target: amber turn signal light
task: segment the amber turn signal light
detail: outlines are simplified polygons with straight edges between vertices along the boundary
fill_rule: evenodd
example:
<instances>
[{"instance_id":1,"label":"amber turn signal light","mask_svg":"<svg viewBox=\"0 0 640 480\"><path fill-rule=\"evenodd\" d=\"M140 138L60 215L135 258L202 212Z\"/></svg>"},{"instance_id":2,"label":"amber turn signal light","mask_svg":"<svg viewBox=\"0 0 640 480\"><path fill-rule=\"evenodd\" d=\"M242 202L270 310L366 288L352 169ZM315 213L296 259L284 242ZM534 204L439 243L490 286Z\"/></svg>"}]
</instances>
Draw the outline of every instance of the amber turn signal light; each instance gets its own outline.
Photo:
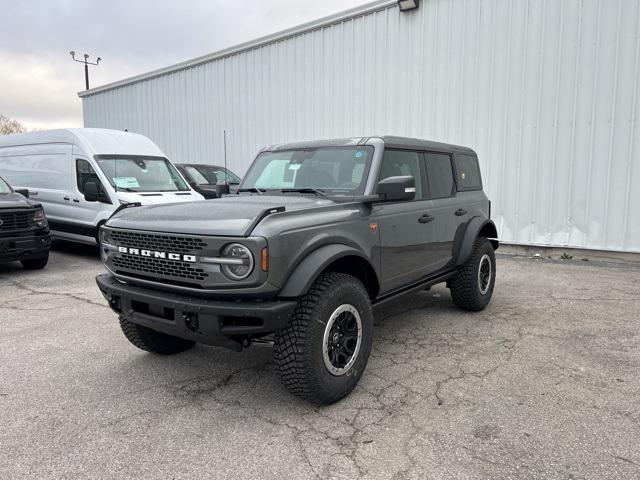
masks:
<instances>
[{"instance_id":1,"label":"amber turn signal light","mask_svg":"<svg viewBox=\"0 0 640 480\"><path fill-rule=\"evenodd\" d=\"M266 247L261 249L261 269L265 272L269 271L268 270L268 250Z\"/></svg>"}]
</instances>

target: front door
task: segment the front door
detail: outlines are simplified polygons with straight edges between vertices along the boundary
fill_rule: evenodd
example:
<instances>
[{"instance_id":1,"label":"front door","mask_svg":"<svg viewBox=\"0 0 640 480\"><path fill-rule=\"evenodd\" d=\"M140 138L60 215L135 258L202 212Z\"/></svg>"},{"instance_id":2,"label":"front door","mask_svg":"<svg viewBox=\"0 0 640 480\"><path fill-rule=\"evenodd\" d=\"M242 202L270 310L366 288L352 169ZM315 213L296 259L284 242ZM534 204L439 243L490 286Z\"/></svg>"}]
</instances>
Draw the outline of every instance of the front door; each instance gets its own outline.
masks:
<instances>
[{"instance_id":1,"label":"front door","mask_svg":"<svg viewBox=\"0 0 640 480\"><path fill-rule=\"evenodd\" d=\"M378 181L393 176L411 175L415 178L416 189L415 200L374 204L372 211L372 219L378 224L380 239L380 247L382 291L387 292L406 285L427 274L429 270L428 251L428 239L431 222L426 219L432 202L424 197L424 171L421 153L403 150L386 150L383 157Z\"/></svg>"}]
</instances>

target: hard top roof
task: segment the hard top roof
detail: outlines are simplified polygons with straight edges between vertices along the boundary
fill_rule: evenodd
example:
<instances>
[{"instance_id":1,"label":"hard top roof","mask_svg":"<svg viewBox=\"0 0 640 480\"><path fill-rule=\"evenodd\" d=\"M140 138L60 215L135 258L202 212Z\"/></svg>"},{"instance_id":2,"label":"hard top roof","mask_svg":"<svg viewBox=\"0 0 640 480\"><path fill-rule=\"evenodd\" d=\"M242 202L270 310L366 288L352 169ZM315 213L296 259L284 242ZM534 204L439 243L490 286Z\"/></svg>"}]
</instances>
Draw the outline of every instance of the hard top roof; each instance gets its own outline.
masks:
<instances>
[{"instance_id":1,"label":"hard top roof","mask_svg":"<svg viewBox=\"0 0 640 480\"><path fill-rule=\"evenodd\" d=\"M373 135L368 136L307 141L277 144L266 147L262 151L278 151L296 149L330 147L351 146L364 145L369 144L371 139L380 139L386 147L407 149L426 150L452 152L456 151L475 154L474 150L470 148L462 146L426 140L405 137L385 135Z\"/></svg>"}]
</instances>

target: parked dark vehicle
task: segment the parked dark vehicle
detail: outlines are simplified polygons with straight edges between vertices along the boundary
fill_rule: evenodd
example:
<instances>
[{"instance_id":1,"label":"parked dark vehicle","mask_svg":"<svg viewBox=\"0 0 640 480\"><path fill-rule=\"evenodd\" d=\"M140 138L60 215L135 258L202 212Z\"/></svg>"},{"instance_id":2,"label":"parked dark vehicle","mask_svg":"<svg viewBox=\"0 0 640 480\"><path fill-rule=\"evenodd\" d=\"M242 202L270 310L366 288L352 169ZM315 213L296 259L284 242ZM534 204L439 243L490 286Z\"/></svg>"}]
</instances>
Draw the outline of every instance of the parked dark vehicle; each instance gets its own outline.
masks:
<instances>
[{"instance_id":1,"label":"parked dark vehicle","mask_svg":"<svg viewBox=\"0 0 640 480\"><path fill-rule=\"evenodd\" d=\"M28 190L14 190L0 177L0 263L20 261L25 269L41 269L45 267L48 261L49 251L51 241L47 221L43 210L40 204L28 200Z\"/></svg>"},{"instance_id":2,"label":"parked dark vehicle","mask_svg":"<svg viewBox=\"0 0 640 480\"><path fill-rule=\"evenodd\" d=\"M239 184L241 180L237 175L224 167L220 166L201 164L175 164L175 165L188 182L191 187L207 199L217 198L221 197L224 192L220 187L222 185L229 185L229 193L236 193Z\"/></svg>"},{"instance_id":3,"label":"parked dark vehicle","mask_svg":"<svg viewBox=\"0 0 640 480\"><path fill-rule=\"evenodd\" d=\"M129 342L144 350L165 355L177 353L201 343L240 350L256 342L273 342L275 364L285 385L294 394L326 405L341 399L354 388L365 369L372 345L373 309L386 302L445 281L455 305L469 311L483 310L490 301L494 287L496 270L494 251L498 246L496 227L490 219L490 203L483 191L476 152L468 148L406 138L383 136L277 145L260 151L239 187L238 194L218 199L214 210L206 202L176 205L158 205L123 209L109 220L100 232L102 257L109 272L97 277L97 284L113 310L119 314L121 327Z\"/></svg>"}]
</instances>

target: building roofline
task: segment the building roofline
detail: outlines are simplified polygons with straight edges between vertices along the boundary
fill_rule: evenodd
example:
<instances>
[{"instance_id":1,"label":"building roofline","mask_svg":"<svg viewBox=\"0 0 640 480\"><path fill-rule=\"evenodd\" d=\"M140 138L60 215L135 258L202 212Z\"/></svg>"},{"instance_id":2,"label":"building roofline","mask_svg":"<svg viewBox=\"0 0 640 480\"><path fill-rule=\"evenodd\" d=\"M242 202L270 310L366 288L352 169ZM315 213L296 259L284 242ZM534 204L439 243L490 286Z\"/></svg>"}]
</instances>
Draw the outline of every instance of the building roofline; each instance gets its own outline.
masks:
<instances>
[{"instance_id":1,"label":"building roofline","mask_svg":"<svg viewBox=\"0 0 640 480\"><path fill-rule=\"evenodd\" d=\"M164 75L191 68L223 58L231 56L273 43L291 38L304 33L341 23L345 21L397 5L397 0L375 0L375 1L328 16L249 41L199 57L145 73L130 77L87 90L78 92L78 96L81 98L137 83Z\"/></svg>"}]
</instances>

